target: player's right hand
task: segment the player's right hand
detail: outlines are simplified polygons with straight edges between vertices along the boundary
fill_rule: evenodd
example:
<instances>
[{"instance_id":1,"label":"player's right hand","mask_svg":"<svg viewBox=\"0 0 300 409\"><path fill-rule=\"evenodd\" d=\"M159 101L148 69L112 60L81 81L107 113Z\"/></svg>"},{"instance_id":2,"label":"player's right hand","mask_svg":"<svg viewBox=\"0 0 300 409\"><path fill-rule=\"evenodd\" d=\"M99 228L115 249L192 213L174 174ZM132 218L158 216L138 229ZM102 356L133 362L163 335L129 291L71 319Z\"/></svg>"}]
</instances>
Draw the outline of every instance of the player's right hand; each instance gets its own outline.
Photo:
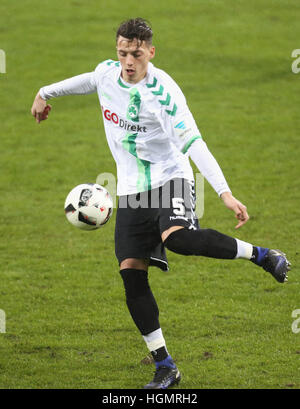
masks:
<instances>
[{"instance_id":1,"label":"player's right hand","mask_svg":"<svg viewBox=\"0 0 300 409\"><path fill-rule=\"evenodd\" d=\"M238 200L229 192L225 192L221 194L221 197L226 207L233 211L235 214L236 219L238 220L238 224L234 227L237 229L244 225L249 219L249 216L247 212L247 207L244 205Z\"/></svg>"},{"instance_id":2,"label":"player's right hand","mask_svg":"<svg viewBox=\"0 0 300 409\"><path fill-rule=\"evenodd\" d=\"M41 97L39 93L36 96L32 106L31 111L32 114L35 118L37 123L40 123L40 121L48 119L48 116L50 111L52 107L42 98Z\"/></svg>"}]
</instances>

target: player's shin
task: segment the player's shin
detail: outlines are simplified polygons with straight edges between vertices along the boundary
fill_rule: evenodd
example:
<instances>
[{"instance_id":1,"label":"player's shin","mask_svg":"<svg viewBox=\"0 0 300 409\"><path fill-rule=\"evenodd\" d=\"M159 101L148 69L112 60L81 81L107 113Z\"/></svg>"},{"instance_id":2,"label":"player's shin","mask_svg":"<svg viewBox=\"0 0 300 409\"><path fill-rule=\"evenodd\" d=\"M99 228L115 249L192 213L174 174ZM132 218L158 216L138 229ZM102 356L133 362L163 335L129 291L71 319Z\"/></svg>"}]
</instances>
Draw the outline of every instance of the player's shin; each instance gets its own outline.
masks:
<instances>
[{"instance_id":1,"label":"player's shin","mask_svg":"<svg viewBox=\"0 0 300 409\"><path fill-rule=\"evenodd\" d=\"M156 363L168 361L171 367L173 361L171 360L167 350L165 341L159 323L159 310L155 299L150 288L148 280L148 275L147 271L134 269L124 269L120 271L122 277L125 289L126 301L129 311L137 327L142 335L144 340Z\"/></svg>"},{"instance_id":2,"label":"player's shin","mask_svg":"<svg viewBox=\"0 0 300 409\"><path fill-rule=\"evenodd\" d=\"M143 336L159 328L159 312L157 304L149 285L147 271L135 269L131 269L127 268L120 271L124 283L126 298L126 302L130 313L137 327Z\"/></svg>"}]
</instances>

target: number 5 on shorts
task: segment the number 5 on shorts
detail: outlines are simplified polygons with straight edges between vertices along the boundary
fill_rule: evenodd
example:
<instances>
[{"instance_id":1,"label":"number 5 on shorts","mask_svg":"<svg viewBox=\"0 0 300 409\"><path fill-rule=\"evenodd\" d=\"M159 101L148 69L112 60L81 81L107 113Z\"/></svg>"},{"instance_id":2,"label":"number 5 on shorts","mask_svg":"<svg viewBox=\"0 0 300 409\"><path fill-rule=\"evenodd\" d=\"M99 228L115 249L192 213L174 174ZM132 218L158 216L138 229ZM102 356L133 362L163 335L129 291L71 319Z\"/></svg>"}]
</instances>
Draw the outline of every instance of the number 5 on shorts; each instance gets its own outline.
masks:
<instances>
[{"instance_id":1,"label":"number 5 on shorts","mask_svg":"<svg viewBox=\"0 0 300 409\"><path fill-rule=\"evenodd\" d=\"M179 197L177 198L172 198L172 202L173 212L174 214L180 216L184 216L185 214L185 207L183 203L184 203L184 199Z\"/></svg>"}]
</instances>

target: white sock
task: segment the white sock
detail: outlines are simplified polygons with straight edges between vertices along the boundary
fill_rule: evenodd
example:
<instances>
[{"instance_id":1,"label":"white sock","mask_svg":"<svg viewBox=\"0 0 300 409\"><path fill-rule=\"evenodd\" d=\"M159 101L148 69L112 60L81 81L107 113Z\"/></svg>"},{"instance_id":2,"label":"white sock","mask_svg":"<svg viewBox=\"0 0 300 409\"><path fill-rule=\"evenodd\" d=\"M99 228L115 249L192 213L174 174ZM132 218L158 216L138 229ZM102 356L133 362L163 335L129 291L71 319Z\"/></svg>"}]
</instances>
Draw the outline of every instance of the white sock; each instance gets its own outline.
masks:
<instances>
[{"instance_id":1,"label":"white sock","mask_svg":"<svg viewBox=\"0 0 300 409\"><path fill-rule=\"evenodd\" d=\"M166 343L164 338L162 332L161 328L158 329L144 336L143 337L143 338L145 341L150 352L154 351L162 347L165 347L166 349Z\"/></svg>"},{"instance_id":2,"label":"white sock","mask_svg":"<svg viewBox=\"0 0 300 409\"><path fill-rule=\"evenodd\" d=\"M237 259L239 258L248 259L250 260L252 256L253 250L253 245L251 244L238 239L236 239L237 245L237 254L235 258Z\"/></svg>"}]
</instances>

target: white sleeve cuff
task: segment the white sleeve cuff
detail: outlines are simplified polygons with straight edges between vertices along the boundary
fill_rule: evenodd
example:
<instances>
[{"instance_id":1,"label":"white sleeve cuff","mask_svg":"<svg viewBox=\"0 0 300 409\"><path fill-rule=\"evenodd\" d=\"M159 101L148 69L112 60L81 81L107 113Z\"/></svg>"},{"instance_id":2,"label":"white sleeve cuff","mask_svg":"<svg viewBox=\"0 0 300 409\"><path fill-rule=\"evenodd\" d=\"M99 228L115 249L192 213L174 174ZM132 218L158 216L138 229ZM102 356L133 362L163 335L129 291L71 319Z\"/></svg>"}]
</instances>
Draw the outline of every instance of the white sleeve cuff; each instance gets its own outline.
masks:
<instances>
[{"instance_id":1,"label":"white sleeve cuff","mask_svg":"<svg viewBox=\"0 0 300 409\"><path fill-rule=\"evenodd\" d=\"M39 91L39 93L42 99L47 100L46 96L45 95L44 90L42 87Z\"/></svg>"}]
</instances>

